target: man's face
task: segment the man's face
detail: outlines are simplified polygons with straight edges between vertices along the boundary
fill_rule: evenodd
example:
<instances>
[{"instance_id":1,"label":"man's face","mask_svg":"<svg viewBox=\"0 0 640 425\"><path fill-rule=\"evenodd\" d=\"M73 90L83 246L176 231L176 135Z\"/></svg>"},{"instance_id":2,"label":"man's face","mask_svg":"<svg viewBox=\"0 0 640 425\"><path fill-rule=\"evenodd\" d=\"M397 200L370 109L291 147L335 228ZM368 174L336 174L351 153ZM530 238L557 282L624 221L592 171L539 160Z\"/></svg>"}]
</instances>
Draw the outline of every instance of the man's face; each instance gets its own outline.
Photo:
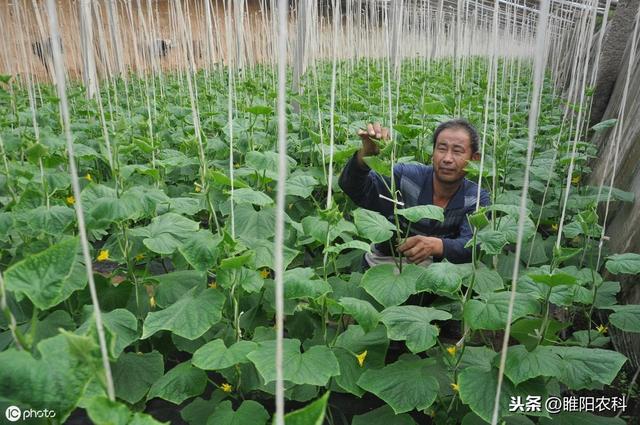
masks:
<instances>
[{"instance_id":1,"label":"man's face","mask_svg":"<svg viewBox=\"0 0 640 425\"><path fill-rule=\"evenodd\" d=\"M471 138L465 129L458 128L446 129L439 134L435 145L432 159L433 163L435 177L442 183L455 183L463 179L466 173L464 169L468 161L474 159L478 159L479 153L472 154L471 142Z\"/></svg>"}]
</instances>

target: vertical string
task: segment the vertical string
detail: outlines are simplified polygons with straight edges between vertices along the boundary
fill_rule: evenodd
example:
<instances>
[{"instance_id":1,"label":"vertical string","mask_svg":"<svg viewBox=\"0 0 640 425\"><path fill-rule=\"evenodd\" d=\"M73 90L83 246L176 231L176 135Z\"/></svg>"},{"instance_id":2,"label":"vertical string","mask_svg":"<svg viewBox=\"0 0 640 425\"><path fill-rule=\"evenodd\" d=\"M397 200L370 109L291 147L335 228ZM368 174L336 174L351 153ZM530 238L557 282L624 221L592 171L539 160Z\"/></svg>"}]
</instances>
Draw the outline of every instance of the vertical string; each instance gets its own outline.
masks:
<instances>
[{"instance_id":1,"label":"vertical string","mask_svg":"<svg viewBox=\"0 0 640 425\"><path fill-rule=\"evenodd\" d=\"M66 84L64 70L64 66L61 49L55 0L47 0L48 15L52 45L54 69L61 112L68 153L69 169L73 192L76 202L74 203L78 224L78 228L82 250L94 312L95 321L106 380L107 394L110 400L115 400L115 394L101 313L92 270L92 264L86 232L80 187L74 153L74 148L70 125L70 117L66 92Z\"/></svg>"},{"instance_id":2,"label":"vertical string","mask_svg":"<svg viewBox=\"0 0 640 425\"><path fill-rule=\"evenodd\" d=\"M277 45L278 53L277 57L278 81L277 113L278 117L278 175L276 201L276 225L274 263L275 275L276 333L276 354L275 358L276 376L276 402L275 425L284 425L284 390L283 365L284 311L284 283L283 279L284 269L283 253L284 245L285 188L287 171L287 160L286 156L287 144L286 112L285 107L286 86L287 8L287 0L278 0L278 32Z\"/></svg>"},{"instance_id":3,"label":"vertical string","mask_svg":"<svg viewBox=\"0 0 640 425\"><path fill-rule=\"evenodd\" d=\"M508 350L508 344L516 292L525 221L527 217L526 206L528 195L530 166L535 138L537 131L537 120L543 83L545 64L546 60L545 49L547 37L547 26L550 4L550 0L542 0L536 35L536 52L534 62L534 74L532 98L528 123L528 142L523 185L520 199L518 229L509 305L501 351L497 385L491 425L497 425L499 418L500 399Z\"/></svg>"}]
</instances>

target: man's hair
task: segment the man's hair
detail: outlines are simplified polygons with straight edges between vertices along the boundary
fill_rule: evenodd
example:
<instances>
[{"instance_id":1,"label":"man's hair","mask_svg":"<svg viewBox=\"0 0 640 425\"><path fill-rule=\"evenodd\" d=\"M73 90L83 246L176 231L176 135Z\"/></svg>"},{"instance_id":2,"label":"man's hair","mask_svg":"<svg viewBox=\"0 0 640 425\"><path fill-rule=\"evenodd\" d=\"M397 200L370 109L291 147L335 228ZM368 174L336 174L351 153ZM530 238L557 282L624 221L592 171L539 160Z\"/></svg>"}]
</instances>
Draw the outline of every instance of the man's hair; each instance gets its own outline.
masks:
<instances>
[{"instance_id":1,"label":"man's hair","mask_svg":"<svg viewBox=\"0 0 640 425\"><path fill-rule=\"evenodd\" d=\"M461 118L448 121L439 124L433 134L433 147L435 148L437 139L439 135L443 130L450 129L462 129L466 131L470 138L472 154L475 154L479 149L479 138L478 133L474 126L468 121Z\"/></svg>"}]
</instances>

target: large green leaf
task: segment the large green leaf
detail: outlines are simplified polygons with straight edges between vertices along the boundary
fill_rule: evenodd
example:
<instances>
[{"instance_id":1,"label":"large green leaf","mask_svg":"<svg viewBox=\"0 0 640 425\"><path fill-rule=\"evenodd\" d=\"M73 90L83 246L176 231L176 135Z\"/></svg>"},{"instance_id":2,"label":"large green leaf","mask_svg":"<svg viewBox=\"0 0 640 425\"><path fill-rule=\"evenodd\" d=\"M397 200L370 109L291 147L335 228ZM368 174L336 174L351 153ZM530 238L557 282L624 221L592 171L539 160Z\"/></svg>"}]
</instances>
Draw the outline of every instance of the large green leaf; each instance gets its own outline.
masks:
<instances>
[{"instance_id":1,"label":"large green leaf","mask_svg":"<svg viewBox=\"0 0 640 425\"><path fill-rule=\"evenodd\" d=\"M164 375L164 363L162 355L155 351L148 353L136 353L130 352L121 354L117 361L112 367L113 378L117 397L130 403L135 404L143 398L154 383Z\"/></svg>"},{"instance_id":2,"label":"large green leaf","mask_svg":"<svg viewBox=\"0 0 640 425\"><path fill-rule=\"evenodd\" d=\"M38 233L42 232L54 236L60 236L65 230L75 219L75 214L72 208L60 206L52 206L50 207L42 206L29 211L19 219L25 222L29 228Z\"/></svg>"},{"instance_id":3,"label":"large green leaf","mask_svg":"<svg viewBox=\"0 0 640 425\"><path fill-rule=\"evenodd\" d=\"M355 319L365 332L369 332L377 327L379 319L379 312L367 301L355 298L347 297L341 297L339 303L344 308L344 312L350 315Z\"/></svg>"},{"instance_id":4,"label":"large green leaf","mask_svg":"<svg viewBox=\"0 0 640 425\"><path fill-rule=\"evenodd\" d=\"M115 401L112 401L105 397L93 397L88 402L86 406L86 410L89 417L94 425L155 425L168 424L168 422L163 423L156 420L150 415L139 412L133 412L125 405Z\"/></svg>"},{"instance_id":5,"label":"large green leaf","mask_svg":"<svg viewBox=\"0 0 640 425\"><path fill-rule=\"evenodd\" d=\"M430 407L437 397L439 389L438 381L429 373L428 368L435 364L435 360L429 359L402 359L381 369L364 371L357 384L364 389L374 394L389 404L396 414L407 412L415 409L422 410Z\"/></svg>"},{"instance_id":6,"label":"large green leaf","mask_svg":"<svg viewBox=\"0 0 640 425\"><path fill-rule=\"evenodd\" d=\"M256 241L271 239L275 234L275 209L272 207L263 207L260 211L256 211L251 205L239 205L234 211L236 236L250 247Z\"/></svg>"},{"instance_id":7,"label":"large green leaf","mask_svg":"<svg viewBox=\"0 0 640 425\"><path fill-rule=\"evenodd\" d=\"M616 254L608 257L608 261L604 264L608 271L614 274L636 274L640 273L640 254L634 253L625 253L623 254Z\"/></svg>"},{"instance_id":8,"label":"large green leaf","mask_svg":"<svg viewBox=\"0 0 640 425\"><path fill-rule=\"evenodd\" d=\"M491 230L490 226L478 231L476 239L482 250L489 255L497 255L501 253L504 246L508 243L503 233L499 231L495 230ZM468 247L472 246L472 239L465 245Z\"/></svg>"},{"instance_id":9,"label":"large green leaf","mask_svg":"<svg viewBox=\"0 0 640 425\"><path fill-rule=\"evenodd\" d=\"M498 223L497 230L501 232L509 243L514 243L517 241L518 227L518 216L507 215L507 216L500 218ZM535 223L528 217L525 217L523 239L521 240L526 241L534 235L536 231Z\"/></svg>"},{"instance_id":10,"label":"large green leaf","mask_svg":"<svg viewBox=\"0 0 640 425\"><path fill-rule=\"evenodd\" d=\"M421 278L416 282L416 288L419 292L426 291L436 293L442 292L447 293L453 293L458 290L462 282L462 279L459 267L460 266L444 261L443 262L433 263L423 271Z\"/></svg>"},{"instance_id":11,"label":"large green leaf","mask_svg":"<svg viewBox=\"0 0 640 425\"><path fill-rule=\"evenodd\" d=\"M260 425L264 425L269 418L269 414L263 406L255 401L251 400L244 400L237 411L234 411L231 402L227 401L220 403L214 412L207 421L207 425L246 425L251 424Z\"/></svg>"},{"instance_id":12,"label":"large green leaf","mask_svg":"<svg viewBox=\"0 0 640 425\"><path fill-rule=\"evenodd\" d=\"M201 336L213 325L220 321L225 300L225 296L216 289L203 289L196 287L187 292L179 300L162 311L149 313L144 322L142 339L146 339L161 330L168 330L179 336L189 339L195 339Z\"/></svg>"},{"instance_id":13,"label":"large green leaf","mask_svg":"<svg viewBox=\"0 0 640 425\"><path fill-rule=\"evenodd\" d=\"M309 268L296 268L285 271L284 276L284 296L286 299L305 298L314 298L332 291L331 287L326 281L315 278L315 272Z\"/></svg>"},{"instance_id":14,"label":"large green leaf","mask_svg":"<svg viewBox=\"0 0 640 425\"><path fill-rule=\"evenodd\" d=\"M558 346L551 349L562 358L564 366L560 381L566 384L568 388L575 390L596 388L603 384L609 385L617 375L619 371L627 359L624 355L614 351L594 348L572 347L564 347Z\"/></svg>"},{"instance_id":15,"label":"large green leaf","mask_svg":"<svg viewBox=\"0 0 640 425\"><path fill-rule=\"evenodd\" d=\"M386 307L398 305L406 301L408 297L416 292L416 284L423 275L426 269L412 264L408 264L403 267L402 273L396 273L395 265L387 264L375 266L367 270L361 281L361 286L382 305Z\"/></svg>"},{"instance_id":16,"label":"large green leaf","mask_svg":"<svg viewBox=\"0 0 640 425\"><path fill-rule=\"evenodd\" d=\"M190 362L182 362L169 371L152 385L147 396L147 401L157 397L168 401L175 404L179 404L188 398L198 396L204 391L207 381L207 376L205 372L192 366Z\"/></svg>"},{"instance_id":17,"label":"large green leaf","mask_svg":"<svg viewBox=\"0 0 640 425\"><path fill-rule=\"evenodd\" d=\"M552 377L560 377L564 366L563 362L559 355L549 346L538 346L533 351L529 351L522 345L509 347L506 364L505 374L515 385L519 385L520 383L539 376Z\"/></svg>"},{"instance_id":18,"label":"large green leaf","mask_svg":"<svg viewBox=\"0 0 640 425\"><path fill-rule=\"evenodd\" d=\"M447 320L452 317L450 313L430 307L408 306L400 306L386 308L381 314L381 320L387 328L389 339L399 341L406 341L407 346L411 352L416 353L425 351L436 344L439 328L430 323L435 320Z\"/></svg>"},{"instance_id":19,"label":"large green leaf","mask_svg":"<svg viewBox=\"0 0 640 425\"><path fill-rule=\"evenodd\" d=\"M502 278L498 272L492 269L486 267L480 266L475 273L475 279L474 283L473 290L479 294L485 294L494 292L500 290L504 289L504 282Z\"/></svg>"},{"instance_id":20,"label":"large green leaf","mask_svg":"<svg viewBox=\"0 0 640 425\"><path fill-rule=\"evenodd\" d=\"M296 339L284 339L283 344L283 364L287 366L284 369L284 380L300 385L305 384L325 386L331 376L339 375L340 371L337 360L331 350L325 346L314 346L300 354L300 341ZM254 364L265 384L272 382L276 377L275 362L276 340L260 342L257 349L246 356Z\"/></svg>"},{"instance_id":21,"label":"large green leaf","mask_svg":"<svg viewBox=\"0 0 640 425\"><path fill-rule=\"evenodd\" d=\"M353 213L355 224L360 235L374 243L385 242L391 238L395 230L395 226L389 222L386 218L376 212L364 209L356 209Z\"/></svg>"},{"instance_id":22,"label":"large green leaf","mask_svg":"<svg viewBox=\"0 0 640 425\"><path fill-rule=\"evenodd\" d=\"M386 405L380 407L365 414L353 416L352 425L416 425L416 423L410 415L404 414L397 415L390 406Z\"/></svg>"},{"instance_id":23,"label":"large green leaf","mask_svg":"<svg viewBox=\"0 0 640 425\"><path fill-rule=\"evenodd\" d=\"M341 374L334 378L339 387L359 397L363 395L365 391L357 385L357 381L366 370L373 368L379 368L384 366L386 354L389 343L384 326L380 325L375 329L369 332L365 333L361 326L350 325L347 330L338 336L335 346L333 350L338 360ZM356 357L358 355L362 355L366 350L366 354L361 366Z\"/></svg>"},{"instance_id":24,"label":"large green leaf","mask_svg":"<svg viewBox=\"0 0 640 425\"><path fill-rule=\"evenodd\" d=\"M179 247L180 252L194 269L204 271L214 267L217 260L218 246L222 239L214 235L209 231L201 230L189 235Z\"/></svg>"},{"instance_id":25,"label":"large green leaf","mask_svg":"<svg viewBox=\"0 0 640 425\"><path fill-rule=\"evenodd\" d=\"M106 331L107 342L111 356L115 359L119 357L123 350L139 338L138 326L138 322L135 316L129 311L125 309L116 309L109 312L103 312L102 315L103 326ZM95 319L92 314L78 329L75 333L86 334L90 328L97 342L97 333L95 329Z\"/></svg>"},{"instance_id":26,"label":"large green leaf","mask_svg":"<svg viewBox=\"0 0 640 425\"><path fill-rule=\"evenodd\" d=\"M308 198L313 192L315 186L318 185L318 181L314 177L307 175L296 175L287 179L286 184L286 194L298 196L302 198Z\"/></svg>"},{"instance_id":27,"label":"large green leaf","mask_svg":"<svg viewBox=\"0 0 640 425\"><path fill-rule=\"evenodd\" d=\"M78 253L79 242L77 238L68 238L36 254L30 256L8 268L4 274L7 290L26 295L40 310L45 310L56 305L65 300L75 291L83 288L87 281L86 271Z\"/></svg>"},{"instance_id":28,"label":"large green leaf","mask_svg":"<svg viewBox=\"0 0 640 425\"><path fill-rule=\"evenodd\" d=\"M262 206L268 205L273 203L273 199L266 195L265 193L248 188L242 188L234 190L233 195L233 201L238 204L251 204L255 205Z\"/></svg>"},{"instance_id":29,"label":"large green leaf","mask_svg":"<svg viewBox=\"0 0 640 425\"><path fill-rule=\"evenodd\" d=\"M442 222L444 221L444 210L440 207L433 205L421 205L397 210L398 215L404 216L408 220L413 223L417 222L424 219L435 220Z\"/></svg>"},{"instance_id":30,"label":"large green leaf","mask_svg":"<svg viewBox=\"0 0 640 425\"><path fill-rule=\"evenodd\" d=\"M286 425L323 425L325 417L326 409L327 404L330 392L327 391L323 396L303 408L290 413L286 414L284 419Z\"/></svg>"},{"instance_id":31,"label":"large green leaf","mask_svg":"<svg viewBox=\"0 0 640 425\"><path fill-rule=\"evenodd\" d=\"M246 356L257 348L257 344L250 341L239 341L228 347L226 347L223 340L219 339L215 339L202 346L194 353L192 361L194 366L204 370L221 370L235 365L241 363L245 363L249 361Z\"/></svg>"},{"instance_id":32,"label":"large green leaf","mask_svg":"<svg viewBox=\"0 0 640 425\"><path fill-rule=\"evenodd\" d=\"M175 213L169 212L157 217L153 218L151 224L145 227L137 228L130 230L131 235L137 237L141 237L144 244L147 248L153 252L164 255L169 255L174 253L182 244L185 239L194 233L200 228L198 223Z\"/></svg>"},{"instance_id":33,"label":"large green leaf","mask_svg":"<svg viewBox=\"0 0 640 425\"><path fill-rule=\"evenodd\" d=\"M461 371L458 377L459 393L461 401L468 405L474 413L481 417L485 421L490 423L492 418L496 393L498 378L498 370L475 366L471 366ZM509 404L511 397L515 397L519 396L523 399L530 395L541 396L544 401L547 392L543 381L539 380L527 381L522 383L516 387L509 379L504 379L501 389L501 393L499 405L499 418L514 414L509 411Z\"/></svg>"},{"instance_id":34,"label":"large green leaf","mask_svg":"<svg viewBox=\"0 0 640 425\"><path fill-rule=\"evenodd\" d=\"M607 307L606 308L615 311L609 317L610 323L620 330L628 332L640 332L640 305L636 304L631 304L627 305L618 305Z\"/></svg>"},{"instance_id":35,"label":"large green leaf","mask_svg":"<svg viewBox=\"0 0 640 425\"><path fill-rule=\"evenodd\" d=\"M472 329L479 329L498 330L502 329L506 326L506 322L510 298L510 292L501 292L483 295L481 299L475 299L469 300L465 306L464 313L465 322L469 324ZM534 297L524 294L516 293L515 300L513 307L513 313L512 320L531 314L537 313L540 307L538 302Z\"/></svg>"},{"instance_id":36,"label":"large green leaf","mask_svg":"<svg viewBox=\"0 0 640 425\"><path fill-rule=\"evenodd\" d=\"M95 368L100 361L99 348L90 338L64 333L40 342L37 347L41 358L34 358L30 352L10 349L0 353L0 390L0 399L25 409L49 409L56 412L56 420L63 422L74 409L83 394L85 386L96 374L103 374Z\"/></svg>"}]
</instances>

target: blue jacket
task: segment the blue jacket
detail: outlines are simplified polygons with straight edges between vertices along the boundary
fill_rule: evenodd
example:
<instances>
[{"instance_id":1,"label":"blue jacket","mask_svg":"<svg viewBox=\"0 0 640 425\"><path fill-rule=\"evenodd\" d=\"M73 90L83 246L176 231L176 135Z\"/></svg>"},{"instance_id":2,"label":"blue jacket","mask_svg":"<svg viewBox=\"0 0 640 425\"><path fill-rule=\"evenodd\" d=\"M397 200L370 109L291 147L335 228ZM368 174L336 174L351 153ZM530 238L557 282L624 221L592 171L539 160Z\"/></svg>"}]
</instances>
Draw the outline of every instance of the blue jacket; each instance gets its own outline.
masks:
<instances>
[{"instance_id":1,"label":"blue jacket","mask_svg":"<svg viewBox=\"0 0 640 425\"><path fill-rule=\"evenodd\" d=\"M453 263L471 262L471 248L464 247L471 238L473 232L468 222L467 215L475 212L478 185L465 178L457 191L444 210L444 222L425 219L411 225L411 234L437 237L443 240L443 258L433 258L438 261L444 258ZM393 203L379 197L380 194L390 198L392 197L381 179L385 179L390 188L390 178L381 176L374 171L359 165L355 154L349 161L340 175L339 184L343 191L360 207L381 213L393 223ZM399 199L404 203L406 208L421 205L433 204L433 167L421 164L398 163L394 168L394 180L400 191ZM391 244L386 242L376 245L376 248L386 255L391 255ZM490 203L489 192L480 190L480 205L484 206ZM406 230L408 222L400 217L401 226Z\"/></svg>"}]
</instances>

